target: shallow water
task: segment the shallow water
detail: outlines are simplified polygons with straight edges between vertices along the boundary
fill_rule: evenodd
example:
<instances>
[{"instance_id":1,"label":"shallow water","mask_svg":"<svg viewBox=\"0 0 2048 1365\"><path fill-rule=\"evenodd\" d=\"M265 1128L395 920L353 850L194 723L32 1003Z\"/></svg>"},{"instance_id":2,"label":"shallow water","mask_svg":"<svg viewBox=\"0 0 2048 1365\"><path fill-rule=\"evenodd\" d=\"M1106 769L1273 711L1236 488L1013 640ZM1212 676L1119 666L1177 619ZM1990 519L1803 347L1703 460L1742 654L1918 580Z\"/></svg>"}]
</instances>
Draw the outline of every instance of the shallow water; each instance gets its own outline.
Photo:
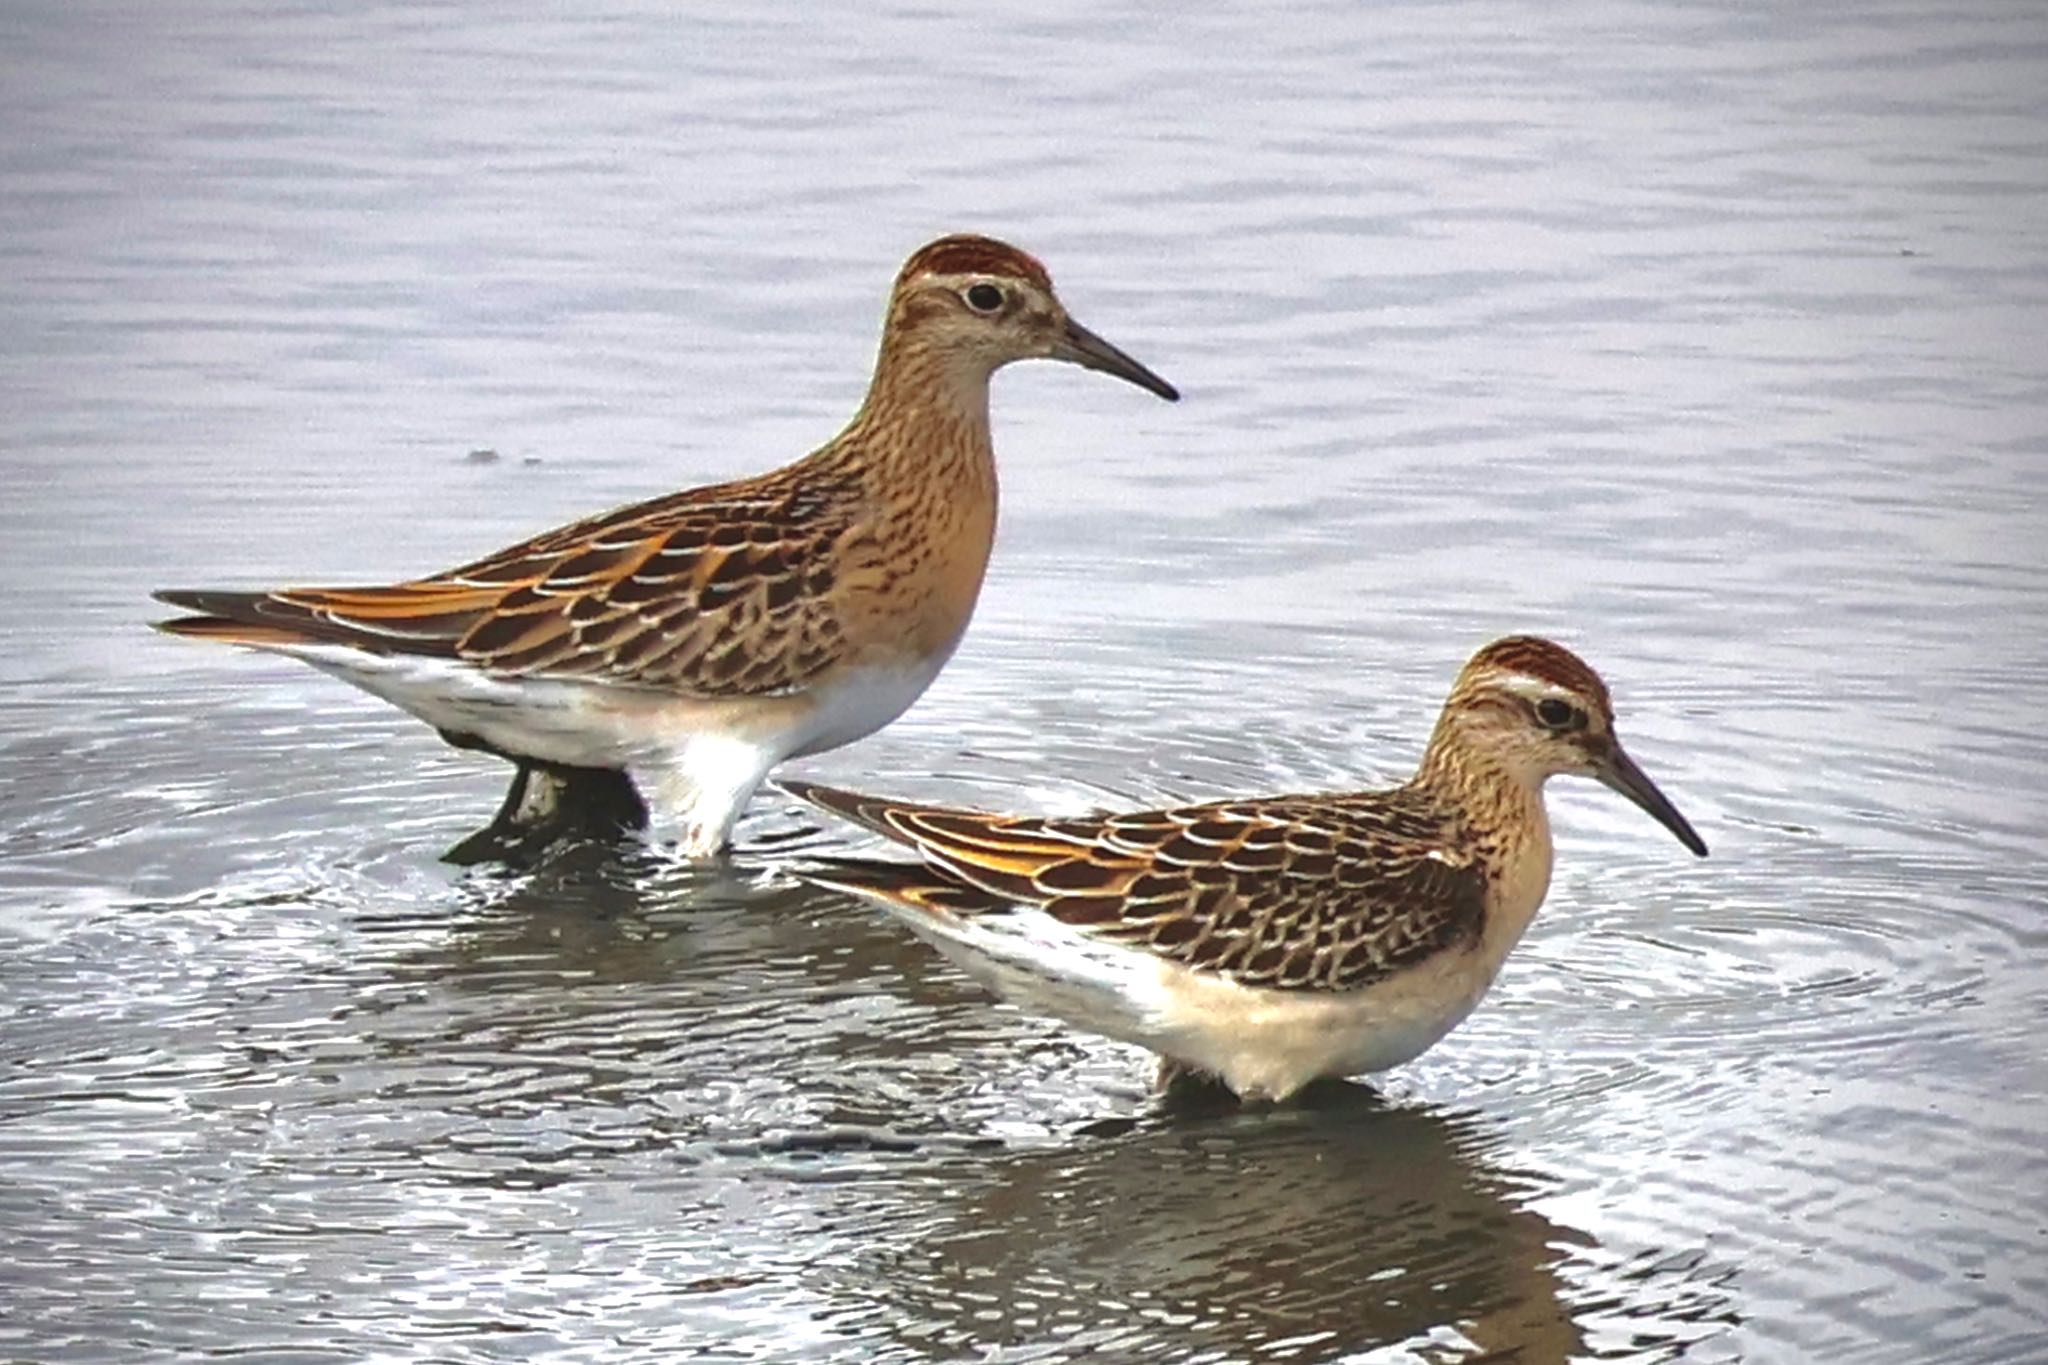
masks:
<instances>
[{"instance_id":1,"label":"shallow water","mask_svg":"<svg viewBox=\"0 0 2048 1365\"><path fill-rule=\"evenodd\" d=\"M0 15L0 772L0 1356L29 1360L1257 1359L1991 1362L2048 1360L2047 747L2037 709L2048 666L2048 22L2016 6L1325 4L1175 18L1096 4L699 19L630 4L505 23L435 7L16 5ZM1530 628L1564 637L1609 675L1630 747L1714 846L1703 864L1608 792L1556 783L1560 863L1550 902L1489 1000L1448 1042L1379 1086L1332 1089L1299 1110L1230 1116L1160 1109L1142 1056L1002 1009L890 924L779 873L777 859L841 840L778 798L756 803L727 868L573 858L526 878L451 871L434 858L494 805L504 774L313 672L151 636L151 586L386 578L442 566L586 510L783 461L830 434L859 398L887 277L912 245L961 226L1000 232L1045 256L1077 314L1185 389L1177 409L1077 370L1021 366L996 385L1005 525L977 624L932 693L894 728L802 770L883 790L1041 810L1383 782L1411 763L1458 661L1492 634Z\"/></svg>"}]
</instances>

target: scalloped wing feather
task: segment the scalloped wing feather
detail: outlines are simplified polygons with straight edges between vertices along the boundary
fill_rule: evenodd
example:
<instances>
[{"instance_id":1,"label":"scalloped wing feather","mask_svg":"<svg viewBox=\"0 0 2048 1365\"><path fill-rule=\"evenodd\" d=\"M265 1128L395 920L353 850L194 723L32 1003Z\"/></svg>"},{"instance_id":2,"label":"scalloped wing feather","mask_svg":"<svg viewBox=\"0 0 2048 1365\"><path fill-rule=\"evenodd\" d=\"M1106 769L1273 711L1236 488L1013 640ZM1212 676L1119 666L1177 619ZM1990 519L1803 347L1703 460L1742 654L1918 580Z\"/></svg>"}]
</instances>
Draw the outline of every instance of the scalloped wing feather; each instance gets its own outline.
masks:
<instances>
[{"instance_id":1,"label":"scalloped wing feather","mask_svg":"<svg viewBox=\"0 0 2048 1365\"><path fill-rule=\"evenodd\" d=\"M462 659L496 674L578 679L712 696L763 695L797 690L841 657L845 639L832 601L834 546L856 523L860 496L853 486L798 467L762 478L671 495L577 522L433 577L389 586L285 589L266 594L172 593L165 599L211 613L203 627L196 621L166 623L174 632L273 645L293 639Z\"/></svg>"},{"instance_id":2,"label":"scalloped wing feather","mask_svg":"<svg viewBox=\"0 0 2048 1365\"><path fill-rule=\"evenodd\" d=\"M1444 950L1478 943L1485 924L1486 881L1481 868L1446 857L1448 821L1405 788L1360 804L1332 796L1229 803L1084 819L1010 817L885 801L811 784L791 783L793 793L917 850L935 873L1003 902L1036 907L1067 926L1246 984L1283 989L1342 990L1361 988Z\"/></svg>"}]
</instances>

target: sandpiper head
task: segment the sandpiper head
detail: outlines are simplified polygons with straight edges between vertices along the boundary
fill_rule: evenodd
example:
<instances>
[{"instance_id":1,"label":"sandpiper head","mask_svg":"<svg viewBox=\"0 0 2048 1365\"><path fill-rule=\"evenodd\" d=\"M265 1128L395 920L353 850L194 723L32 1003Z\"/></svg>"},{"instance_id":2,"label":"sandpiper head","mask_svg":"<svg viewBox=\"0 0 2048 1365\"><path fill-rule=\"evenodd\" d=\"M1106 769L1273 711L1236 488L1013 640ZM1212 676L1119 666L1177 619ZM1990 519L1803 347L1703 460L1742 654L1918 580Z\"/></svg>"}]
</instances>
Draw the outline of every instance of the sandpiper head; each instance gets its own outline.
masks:
<instances>
[{"instance_id":1,"label":"sandpiper head","mask_svg":"<svg viewBox=\"0 0 2048 1365\"><path fill-rule=\"evenodd\" d=\"M1611 697L1603 680L1575 654L1554 642L1531 636L1513 636L1491 642L1471 658L1461 672L1445 709L1443 727L1465 753L1538 786L1551 775L1572 774L1591 777L1623 794L1666 827L1695 855L1706 856L1706 845L1681 814L1624 751L1615 734Z\"/></svg>"},{"instance_id":2,"label":"sandpiper head","mask_svg":"<svg viewBox=\"0 0 2048 1365\"><path fill-rule=\"evenodd\" d=\"M977 368L983 377L1013 361L1032 358L1056 358L1116 376L1172 401L1179 399L1177 390L1146 367L1072 319L1056 295L1044 266L1031 255L1000 241L976 235L952 235L931 242L910 256L898 276L891 300L889 331L927 350L937 350Z\"/></svg>"}]
</instances>

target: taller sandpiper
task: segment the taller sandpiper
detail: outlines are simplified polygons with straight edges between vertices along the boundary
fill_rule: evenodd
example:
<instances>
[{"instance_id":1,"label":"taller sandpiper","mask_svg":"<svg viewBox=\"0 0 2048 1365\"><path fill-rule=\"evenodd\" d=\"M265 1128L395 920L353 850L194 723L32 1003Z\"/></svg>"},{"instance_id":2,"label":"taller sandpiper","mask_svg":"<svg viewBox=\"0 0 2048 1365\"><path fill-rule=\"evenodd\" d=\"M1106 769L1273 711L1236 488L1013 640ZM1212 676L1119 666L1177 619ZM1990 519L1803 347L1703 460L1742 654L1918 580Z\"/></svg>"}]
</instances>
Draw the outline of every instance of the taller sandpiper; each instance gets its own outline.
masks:
<instances>
[{"instance_id":1,"label":"taller sandpiper","mask_svg":"<svg viewBox=\"0 0 2048 1365\"><path fill-rule=\"evenodd\" d=\"M782 784L795 795L914 849L923 863L823 859L802 875L879 902L1001 996L1089 1031L1140 1045L1163 1056L1162 1079L1193 1071L1217 1078L1243 1098L1282 1100L1312 1080L1378 1071L1413 1059L1445 1036L1477 1005L1545 898L1553 860L1542 788L1553 774L1589 775L1629 797L1700 857L1706 844L1618 743L1608 688L1578 656L1547 640L1517 635L1480 649L1459 674L1414 778L1391 790L1259 798L1136 813L1058 819L998 815L871 797L800 781Z\"/></svg>"},{"instance_id":2,"label":"taller sandpiper","mask_svg":"<svg viewBox=\"0 0 2048 1365\"><path fill-rule=\"evenodd\" d=\"M162 590L158 599L196 613L159 623L166 632L288 654L345 679L423 719L452 744L497 754L517 766L512 788L493 823L447 853L452 861L522 860L564 836L645 827L649 815L632 779L642 778L693 858L721 851L741 808L776 763L853 742L895 719L927 688L958 644L978 597L995 532L998 501L988 391L993 372L1018 359L1052 358L1099 370L1174 400L1173 386L1069 317L1042 265L1025 251L985 237L958 234L934 241L910 256L895 281L867 399L842 434L806 457L767 474L664 496L567 525L449 571L389 586L246 591Z\"/></svg>"}]
</instances>

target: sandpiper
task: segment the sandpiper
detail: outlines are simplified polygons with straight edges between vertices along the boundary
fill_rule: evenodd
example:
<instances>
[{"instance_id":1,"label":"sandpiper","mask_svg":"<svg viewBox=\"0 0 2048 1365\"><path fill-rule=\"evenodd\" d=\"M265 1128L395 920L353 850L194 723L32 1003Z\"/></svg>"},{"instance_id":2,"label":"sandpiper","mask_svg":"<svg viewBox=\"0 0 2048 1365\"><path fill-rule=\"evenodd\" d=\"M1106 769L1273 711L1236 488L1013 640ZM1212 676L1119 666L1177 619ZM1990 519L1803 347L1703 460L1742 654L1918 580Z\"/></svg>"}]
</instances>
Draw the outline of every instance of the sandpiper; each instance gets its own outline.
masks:
<instances>
[{"instance_id":1,"label":"sandpiper","mask_svg":"<svg viewBox=\"0 0 2048 1365\"><path fill-rule=\"evenodd\" d=\"M458 746L492 752L517 766L512 788L492 825L448 851L451 861L523 860L563 836L645 827L648 812L628 774L639 775L679 826L681 851L699 858L723 849L739 811L775 763L852 742L896 718L926 689L953 651L970 619L993 542L998 504L987 392L993 372L1015 360L1049 357L1102 371L1174 401L1173 386L1069 317L1041 263L1025 252L987 237L955 234L915 251L895 280L870 391L845 431L807 457L763 475L676 493L572 523L448 571L390 586L232 591L158 591L159 600L198 613L159 623L168 632L267 650L304 660L411 712Z\"/></svg>"},{"instance_id":2,"label":"sandpiper","mask_svg":"<svg viewBox=\"0 0 2048 1365\"><path fill-rule=\"evenodd\" d=\"M1162 1055L1161 1081L1190 1072L1215 1078L1244 1099L1281 1101L1315 1078L1353 1076L1404 1064L1437 1043L1474 1008L1545 898L1554 857L1542 789L1553 774L1589 775L1627 796L1702 857L1706 844L1617 742L1608 690L1597 673L1561 645L1518 635L1485 646L1461 670L1414 778L1389 790L1239 800L1135 813L1066 818L1007 816L882 799L806 782L783 781L788 792L917 851L922 864L846 859L805 868L807 878L881 903L999 995L1097 1034L1137 1044Z\"/></svg>"}]
</instances>

